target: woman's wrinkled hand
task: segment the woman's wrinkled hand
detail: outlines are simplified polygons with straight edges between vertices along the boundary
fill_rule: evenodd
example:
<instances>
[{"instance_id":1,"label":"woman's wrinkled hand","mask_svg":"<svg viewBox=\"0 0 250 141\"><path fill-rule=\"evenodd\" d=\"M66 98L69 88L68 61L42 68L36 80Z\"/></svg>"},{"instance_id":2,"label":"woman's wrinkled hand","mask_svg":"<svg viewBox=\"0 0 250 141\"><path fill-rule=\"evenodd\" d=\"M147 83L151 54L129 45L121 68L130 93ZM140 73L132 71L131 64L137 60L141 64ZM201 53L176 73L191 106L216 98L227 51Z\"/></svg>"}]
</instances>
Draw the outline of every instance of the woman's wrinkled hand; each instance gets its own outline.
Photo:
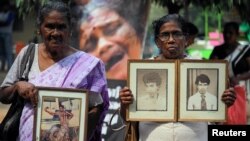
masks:
<instances>
[{"instance_id":1,"label":"woman's wrinkled hand","mask_svg":"<svg viewBox=\"0 0 250 141\"><path fill-rule=\"evenodd\" d=\"M223 94L221 99L227 106L228 107L229 107L234 104L234 103L236 99L236 95L234 89L235 88L230 87L230 88L225 90Z\"/></svg>"},{"instance_id":2,"label":"woman's wrinkled hand","mask_svg":"<svg viewBox=\"0 0 250 141\"><path fill-rule=\"evenodd\" d=\"M133 100L133 95L131 91L128 87L124 87L124 88L120 90L119 94L119 98L122 105L126 106L130 104L132 104L134 99Z\"/></svg>"},{"instance_id":3,"label":"woman's wrinkled hand","mask_svg":"<svg viewBox=\"0 0 250 141\"><path fill-rule=\"evenodd\" d=\"M38 102L38 91L36 87L31 83L24 81L19 81L17 82L16 83L16 88L19 95L26 100L30 101L34 107L36 107Z\"/></svg>"}]
</instances>

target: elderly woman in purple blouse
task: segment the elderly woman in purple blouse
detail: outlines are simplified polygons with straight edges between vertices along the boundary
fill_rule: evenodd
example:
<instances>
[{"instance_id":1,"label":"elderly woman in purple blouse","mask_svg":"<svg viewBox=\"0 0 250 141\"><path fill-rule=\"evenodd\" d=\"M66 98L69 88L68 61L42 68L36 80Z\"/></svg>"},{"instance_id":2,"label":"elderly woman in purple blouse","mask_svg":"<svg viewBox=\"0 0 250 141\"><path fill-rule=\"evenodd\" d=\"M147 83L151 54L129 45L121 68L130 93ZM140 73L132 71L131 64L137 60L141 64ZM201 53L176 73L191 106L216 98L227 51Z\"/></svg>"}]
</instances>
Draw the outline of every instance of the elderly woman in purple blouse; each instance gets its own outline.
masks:
<instances>
[{"instance_id":1,"label":"elderly woman in purple blouse","mask_svg":"<svg viewBox=\"0 0 250 141\"><path fill-rule=\"evenodd\" d=\"M1 101L8 99L16 89L20 96L27 100L21 116L18 140L25 141L32 141L33 135L34 106L37 104L37 86L53 87L70 88L87 89L90 91L89 96L89 115L88 133L88 141L101 141L101 128L104 118L104 117L109 105L107 89L107 83L105 75L105 69L102 61L93 56L81 51L79 51L69 45L70 33L71 17L68 6L62 2L50 2L41 7L37 20L37 23L42 41L41 43L35 45L35 51L34 60L30 72L29 70L28 82L24 81L18 81L17 74L20 70L21 60L27 50L27 46L20 52L2 84L0 89Z\"/></svg>"}]
</instances>

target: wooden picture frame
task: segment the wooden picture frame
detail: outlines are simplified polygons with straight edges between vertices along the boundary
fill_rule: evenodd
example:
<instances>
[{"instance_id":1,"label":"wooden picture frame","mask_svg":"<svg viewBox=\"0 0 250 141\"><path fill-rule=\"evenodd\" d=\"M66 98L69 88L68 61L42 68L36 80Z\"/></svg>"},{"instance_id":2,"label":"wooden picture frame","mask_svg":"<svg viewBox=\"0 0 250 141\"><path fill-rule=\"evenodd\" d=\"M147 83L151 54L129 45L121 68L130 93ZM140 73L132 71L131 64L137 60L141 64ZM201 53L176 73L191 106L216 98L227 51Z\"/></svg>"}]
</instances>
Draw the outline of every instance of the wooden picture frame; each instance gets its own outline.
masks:
<instances>
[{"instance_id":1,"label":"wooden picture frame","mask_svg":"<svg viewBox=\"0 0 250 141\"><path fill-rule=\"evenodd\" d=\"M176 103L177 98L176 93L176 80L177 82L176 73L177 73L176 69L176 62L173 60L128 60L128 85L133 93L134 98L134 102L127 108L126 113L126 120L131 121L175 121L177 118L176 108L177 102ZM149 79L154 79L160 77L160 79L156 80L161 82L156 82L154 80L151 82L145 77L149 76ZM157 90L157 94L153 93L153 89ZM152 87L147 90L146 86ZM144 83L144 80L146 81L149 83ZM160 85L156 84L160 83Z\"/></svg>"},{"instance_id":2,"label":"wooden picture frame","mask_svg":"<svg viewBox=\"0 0 250 141\"><path fill-rule=\"evenodd\" d=\"M87 123L88 101L88 91L81 89L59 88L38 87L38 103L37 107L35 111L34 122L34 129L33 140L37 141L44 140L47 138L59 138L63 140L69 139L71 140L73 139L77 141L81 141L86 140L87 134Z\"/></svg>"},{"instance_id":3,"label":"wooden picture frame","mask_svg":"<svg viewBox=\"0 0 250 141\"><path fill-rule=\"evenodd\" d=\"M227 87L228 77L228 70L227 72L228 65L227 61L223 60L179 60L179 79L178 106L179 111L178 112L178 121L203 121L222 122L226 121L227 116L226 115L226 105L221 101L221 97L224 91ZM205 97L203 101L203 97Z\"/></svg>"}]
</instances>

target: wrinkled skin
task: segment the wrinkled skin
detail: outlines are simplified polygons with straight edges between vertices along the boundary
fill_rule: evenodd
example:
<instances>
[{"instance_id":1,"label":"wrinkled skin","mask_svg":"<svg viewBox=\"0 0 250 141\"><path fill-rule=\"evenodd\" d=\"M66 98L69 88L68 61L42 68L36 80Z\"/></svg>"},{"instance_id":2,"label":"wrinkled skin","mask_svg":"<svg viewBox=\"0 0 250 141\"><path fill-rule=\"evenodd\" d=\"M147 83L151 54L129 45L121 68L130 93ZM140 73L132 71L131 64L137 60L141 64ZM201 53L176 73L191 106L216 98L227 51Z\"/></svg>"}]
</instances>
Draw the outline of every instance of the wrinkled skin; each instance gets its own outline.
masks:
<instances>
[{"instance_id":1,"label":"wrinkled skin","mask_svg":"<svg viewBox=\"0 0 250 141\"><path fill-rule=\"evenodd\" d=\"M158 38L156 39L156 43L158 47L162 52L161 55L164 57L160 59L182 59L184 57L183 53L185 49L186 43L186 38L184 37L181 39L174 39L171 35L169 39L169 40L164 42L162 41ZM173 22L170 22L163 24L161 28L160 29L160 34L164 32L182 32L181 28L175 23Z\"/></svg>"},{"instance_id":2,"label":"wrinkled skin","mask_svg":"<svg viewBox=\"0 0 250 141\"><path fill-rule=\"evenodd\" d=\"M38 57L39 63L39 67L40 71L42 71L46 69L61 59L75 52L75 50L69 46L69 43L70 29L68 20L59 12L57 11L52 11L44 18L44 22L41 25L39 29L41 37L43 41L44 42L39 44L39 53ZM33 104L34 108L37 104L38 100L37 93L38 91L36 87L32 84L28 82L24 81L20 81L15 83L15 88L18 92L20 96L29 101Z\"/></svg>"},{"instance_id":3,"label":"wrinkled skin","mask_svg":"<svg viewBox=\"0 0 250 141\"><path fill-rule=\"evenodd\" d=\"M141 43L133 27L124 19L120 16L114 11L110 9L104 8L98 8L91 12L87 20L81 23L80 30L80 49L93 55L101 59L105 64L108 79L118 79L123 80L127 79L127 59L137 59L140 57L141 49Z\"/></svg>"},{"instance_id":4,"label":"wrinkled skin","mask_svg":"<svg viewBox=\"0 0 250 141\"><path fill-rule=\"evenodd\" d=\"M161 51L161 54L155 59L183 59L184 57L184 50L186 45L186 41L185 37L181 39L175 40L177 39L172 38L172 34L169 39L169 40L164 42L159 39L156 39L156 43L158 47ZM125 87L119 91L119 96L121 104L121 112L124 119L125 119L126 116L125 109L128 105L133 103L134 100L132 91L127 87ZM236 98L235 92L233 88L229 88L224 91L222 95L221 99L229 108L235 102ZM169 22L164 24L163 24L161 28L160 29L160 33L167 32L171 32L178 31L182 32L181 28L174 22Z\"/></svg>"}]
</instances>

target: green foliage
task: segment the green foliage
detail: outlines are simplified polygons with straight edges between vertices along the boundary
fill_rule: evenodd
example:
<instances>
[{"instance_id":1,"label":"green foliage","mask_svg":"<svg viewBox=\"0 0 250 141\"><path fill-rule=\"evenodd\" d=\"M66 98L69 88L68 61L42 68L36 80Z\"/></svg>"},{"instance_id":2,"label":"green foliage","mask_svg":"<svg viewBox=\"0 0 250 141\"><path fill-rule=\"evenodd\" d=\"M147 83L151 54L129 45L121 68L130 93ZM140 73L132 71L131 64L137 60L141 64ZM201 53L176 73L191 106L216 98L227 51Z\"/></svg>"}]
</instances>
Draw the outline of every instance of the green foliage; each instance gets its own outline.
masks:
<instances>
[{"instance_id":1,"label":"green foliage","mask_svg":"<svg viewBox=\"0 0 250 141\"><path fill-rule=\"evenodd\" d=\"M26 16L32 13L37 14L40 6L44 5L45 4L49 1L51 0L15 0L15 4L17 9L18 9L18 14L19 14L18 16L23 19L25 19ZM61 0L64 1L66 3L68 3L72 0Z\"/></svg>"},{"instance_id":2,"label":"green foliage","mask_svg":"<svg viewBox=\"0 0 250 141\"><path fill-rule=\"evenodd\" d=\"M249 16L250 10L250 1L248 0L152 0L152 2L163 7L165 7L169 9L173 6L171 5L170 7L170 4L176 5L180 7L186 4L186 5L193 4L193 5L201 7L208 10L217 11L215 12L227 11L233 8L234 7L236 7L237 10L242 19L248 21L246 22L250 23L250 14Z\"/></svg>"},{"instance_id":3,"label":"green foliage","mask_svg":"<svg viewBox=\"0 0 250 141\"><path fill-rule=\"evenodd\" d=\"M249 16L250 10L250 0L151 0L151 2L164 8L167 8L169 11L169 13L178 12L186 5L192 4L206 9L209 10L220 12L225 10L227 11L233 7L236 7L242 19L243 19L250 23L250 14ZM25 18L25 16L31 13L36 13L40 6L44 4L50 0L13 0L11 1L15 1L16 6L18 9L18 13L20 17ZM62 0L67 3L68 3L72 1L73 0Z\"/></svg>"},{"instance_id":4,"label":"green foliage","mask_svg":"<svg viewBox=\"0 0 250 141\"><path fill-rule=\"evenodd\" d=\"M48 1L49 0L15 0L16 7L18 11L18 16L22 19L24 20L26 17L28 15L32 13L35 13L36 15L38 8L39 10L39 6L44 4L44 3Z\"/></svg>"}]
</instances>

